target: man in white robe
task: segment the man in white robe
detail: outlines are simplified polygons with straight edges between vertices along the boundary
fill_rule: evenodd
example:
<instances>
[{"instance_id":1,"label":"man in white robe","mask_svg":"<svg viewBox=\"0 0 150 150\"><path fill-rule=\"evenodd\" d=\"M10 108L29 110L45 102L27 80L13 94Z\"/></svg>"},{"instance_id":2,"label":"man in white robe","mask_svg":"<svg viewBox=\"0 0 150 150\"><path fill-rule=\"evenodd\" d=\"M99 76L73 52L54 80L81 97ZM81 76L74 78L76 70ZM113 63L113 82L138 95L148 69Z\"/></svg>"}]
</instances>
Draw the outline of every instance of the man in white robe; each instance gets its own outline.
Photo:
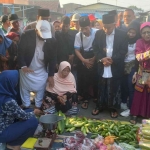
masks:
<instances>
[{"instance_id":1,"label":"man in white robe","mask_svg":"<svg viewBox=\"0 0 150 150\"><path fill-rule=\"evenodd\" d=\"M45 44L47 39L52 39L52 35L50 25L49 27L49 22L45 20L39 20L36 25L36 29L31 30L27 31L22 35L21 40L19 46L19 64L21 68L20 71L20 93L22 101L24 107L28 108L30 105L30 92L32 92L36 93L35 98L35 104L36 108L40 108L41 106L47 80L48 78L49 84L50 86L54 86L54 83L53 78L55 66L56 64L55 57L52 58L53 54L47 58L49 62L46 64L46 60L45 60L47 56L45 56ZM55 46L54 49L55 51Z\"/></svg>"}]
</instances>

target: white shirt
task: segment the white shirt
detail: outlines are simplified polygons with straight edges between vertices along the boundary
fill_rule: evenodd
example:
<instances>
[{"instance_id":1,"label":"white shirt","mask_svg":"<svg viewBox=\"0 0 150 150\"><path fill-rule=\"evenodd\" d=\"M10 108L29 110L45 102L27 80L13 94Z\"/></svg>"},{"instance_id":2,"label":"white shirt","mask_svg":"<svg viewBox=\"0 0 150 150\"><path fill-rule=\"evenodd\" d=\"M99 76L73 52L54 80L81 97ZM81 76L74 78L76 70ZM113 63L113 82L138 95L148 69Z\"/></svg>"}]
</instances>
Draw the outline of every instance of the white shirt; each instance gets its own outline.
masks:
<instances>
[{"instance_id":1,"label":"white shirt","mask_svg":"<svg viewBox=\"0 0 150 150\"><path fill-rule=\"evenodd\" d=\"M125 62L132 62L130 61L135 60L135 53L136 43L132 44L128 44L128 53L126 55Z\"/></svg>"},{"instance_id":2,"label":"white shirt","mask_svg":"<svg viewBox=\"0 0 150 150\"><path fill-rule=\"evenodd\" d=\"M24 73L21 69L20 72L20 81L24 87L26 89L30 91L34 91L35 92L41 90L46 87L46 82L48 77L48 73L46 71L44 63L44 54L43 49L44 41L38 39L38 37L36 37L36 46L34 55L30 65L29 68L33 70L35 72L31 73Z\"/></svg>"},{"instance_id":3,"label":"white shirt","mask_svg":"<svg viewBox=\"0 0 150 150\"><path fill-rule=\"evenodd\" d=\"M115 30L109 35L106 35L106 47L107 53L106 51L106 56L111 58L112 57L113 49L114 40ZM103 79L104 78L111 78L112 77L111 64L110 66L104 67Z\"/></svg>"},{"instance_id":4,"label":"white shirt","mask_svg":"<svg viewBox=\"0 0 150 150\"><path fill-rule=\"evenodd\" d=\"M89 51L90 48L92 48L92 44L94 40L95 36L96 33L98 29L91 28L91 33L89 37L88 35L88 37L83 34L82 33L83 39L83 45L84 51ZM82 45L80 34L82 32L78 32L76 35L74 44L74 48L78 50L81 50L79 49L83 46Z\"/></svg>"}]
</instances>

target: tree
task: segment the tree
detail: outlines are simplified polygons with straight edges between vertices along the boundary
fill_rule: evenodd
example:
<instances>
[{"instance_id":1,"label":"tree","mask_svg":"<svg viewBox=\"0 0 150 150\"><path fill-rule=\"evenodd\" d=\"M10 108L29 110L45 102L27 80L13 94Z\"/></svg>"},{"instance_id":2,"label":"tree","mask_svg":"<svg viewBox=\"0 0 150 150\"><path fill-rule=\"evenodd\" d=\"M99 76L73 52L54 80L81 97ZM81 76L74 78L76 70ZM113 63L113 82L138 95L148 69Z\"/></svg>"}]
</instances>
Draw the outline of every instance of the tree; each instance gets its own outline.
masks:
<instances>
[{"instance_id":1,"label":"tree","mask_svg":"<svg viewBox=\"0 0 150 150\"><path fill-rule=\"evenodd\" d=\"M138 7L133 5L134 6L129 6L128 8L135 10L143 11L143 9L139 8Z\"/></svg>"}]
</instances>

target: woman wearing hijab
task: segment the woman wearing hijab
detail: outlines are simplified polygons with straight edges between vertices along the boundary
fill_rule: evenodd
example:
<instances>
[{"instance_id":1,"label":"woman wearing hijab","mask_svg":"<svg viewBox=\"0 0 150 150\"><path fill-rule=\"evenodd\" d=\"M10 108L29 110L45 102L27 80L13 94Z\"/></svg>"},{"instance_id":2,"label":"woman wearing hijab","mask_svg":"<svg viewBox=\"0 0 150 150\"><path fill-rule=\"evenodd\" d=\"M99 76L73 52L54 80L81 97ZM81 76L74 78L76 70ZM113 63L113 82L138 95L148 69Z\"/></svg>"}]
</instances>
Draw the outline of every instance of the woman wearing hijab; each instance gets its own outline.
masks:
<instances>
[{"instance_id":1,"label":"woman wearing hijab","mask_svg":"<svg viewBox=\"0 0 150 150\"><path fill-rule=\"evenodd\" d=\"M17 85L18 79L18 71L8 70L7 71L3 71L0 75L0 143L5 143L7 144L7 148L14 150L20 150L20 145L22 145L29 137L33 136L34 133L37 127L38 123L37 119L35 118L34 114L39 114L40 112L39 110L35 109L34 112L29 112L33 110L26 110L26 112L24 111L17 105L16 100L16 91L15 89Z\"/></svg>"},{"instance_id":2,"label":"woman wearing hijab","mask_svg":"<svg viewBox=\"0 0 150 150\"><path fill-rule=\"evenodd\" d=\"M134 93L134 84L132 82L132 78L134 74L137 69L136 70L136 65L137 59L136 61L135 54L136 42L140 37L140 23L133 21L133 23L132 21L128 27L127 37L128 45L128 51L125 58L125 65L124 74L121 86L122 103L121 106L128 108L129 109L127 109L121 113L121 117L122 116L126 117L130 115L130 111L132 103L132 101ZM127 107L127 100L129 96L129 106Z\"/></svg>"},{"instance_id":3,"label":"woman wearing hijab","mask_svg":"<svg viewBox=\"0 0 150 150\"><path fill-rule=\"evenodd\" d=\"M76 114L78 110L77 107L77 97L76 84L75 79L72 73L71 72L71 65L66 61L64 61L60 63L58 73L55 73L54 78L54 82L55 84L53 88L51 88L48 86L46 87L46 91L43 102L42 106L42 110L46 113L55 113L55 108L58 112L60 110L64 113L72 114Z\"/></svg>"},{"instance_id":4,"label":"woman wearing hijab","mask_svg":"<svg viewBox=\"0 0 150 150\"><path fill-rule=\"evenodd\" d=\"M0 28L0 72L4 70L8 70L9 69L8 64L9 55L7 49L8 51L8 49L11 45L12 44L12 40L11 40L4 36L3 32Z\"/></svg>"},{"instance_id":5,"label":"woman wearing hijab","mask_svg":"<svg viewBox=\"0 0 150 150\"><path fill-rule=\"evenodd\" d=\"M14 32L9 32L6 37L13 41L13 42L9 48L8 47L9 59L8 61L9 69L12 70L16 69L17 65L17 61L18 51L18 46L19 38L19 34L18 34Z\"/></svg>"},{"instance_id":6,"label":"woman wearing hijab","mask_svg":"<svg viewBox=\"0 0 150 150\"><path fill-rule=\"evenodd\" d=\"M101 20L97 20L95 23L94 28L101 30L103 28L103 24Z\"/></svg>"},{"instance_id":7,"label":"woman wearing hijab","mask_svg":"<svg viewBox=\"0 0 150 150\"><path fill-rule=\"evenodd\" d=\"M131 111L130 110L131 117L130 122L134 124L138 123L137 122L137 116L141 116L145 118L150 118L150 87L148 87L147 82L148 78L150 75L150 22L145 22L147 23L143 23L140 28L142 38L137 41L136 44L136 49L135 51L136 57L139 63L139 67L138 71L136 75L136 82L134 95L132 104Z\"/></svg>"}]
</instances>

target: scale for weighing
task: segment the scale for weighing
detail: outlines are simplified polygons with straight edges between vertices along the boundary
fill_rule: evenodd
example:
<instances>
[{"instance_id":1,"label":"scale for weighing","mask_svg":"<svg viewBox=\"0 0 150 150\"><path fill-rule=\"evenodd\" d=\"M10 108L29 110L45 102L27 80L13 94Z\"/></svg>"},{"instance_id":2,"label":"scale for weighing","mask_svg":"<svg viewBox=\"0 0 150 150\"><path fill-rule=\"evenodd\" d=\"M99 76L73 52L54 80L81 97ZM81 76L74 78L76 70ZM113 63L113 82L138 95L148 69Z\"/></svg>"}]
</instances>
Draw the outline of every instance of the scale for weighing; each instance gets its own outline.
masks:
<instances>
[{"instance_id":1,"label":"scale for weighing","mask_svg":"<svg viewBox=\"0 0 150 150\"><path fill-rule=\"evenodd\" d=\"M51 145L52 143L52 139L48 138L38 138L38 139L34 147L36 150L50 150Z\"/></svg>"},{"instance_id":2,"label":"scale for weighing","mask_svg":"<svg viewBox=\"0 0 150 150\"><path fill-rule=\"evenodd\" d=\"M39 137L34 147L37 150L50 150L50 148L52 144L56 138L56 134L55 129L56 131L58 121L63 120L61 119L65 119L63 117L51 114L48 114L41 116L39 120L40 124L41 123L43 127L43 132L41 134L40 139Z\"/></svg>"}]
</instances>

